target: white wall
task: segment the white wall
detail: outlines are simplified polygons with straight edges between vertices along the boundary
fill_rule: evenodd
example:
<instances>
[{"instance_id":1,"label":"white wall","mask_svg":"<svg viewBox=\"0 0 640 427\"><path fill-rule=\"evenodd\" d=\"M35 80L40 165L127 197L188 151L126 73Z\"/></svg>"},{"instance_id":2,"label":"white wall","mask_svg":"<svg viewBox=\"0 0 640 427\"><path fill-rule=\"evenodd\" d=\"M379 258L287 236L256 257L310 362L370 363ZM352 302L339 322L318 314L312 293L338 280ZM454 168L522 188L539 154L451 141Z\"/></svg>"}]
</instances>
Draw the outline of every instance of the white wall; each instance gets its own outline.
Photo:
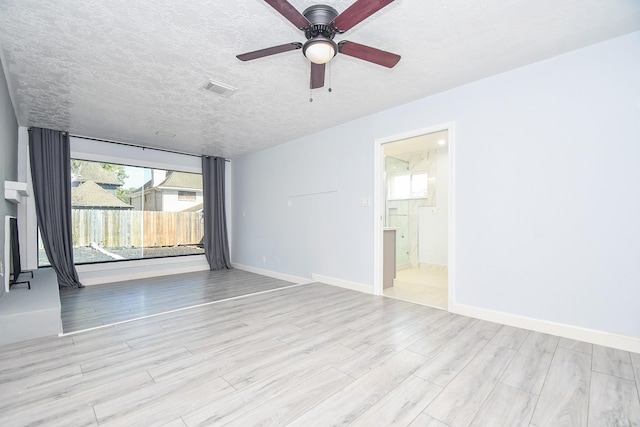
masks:
<instances>
[{"instance_id":1,"label":"white wall","mask_svg":"<svg viewBox=\"0 0 640 427\"><path fill-rule=\"evenodd\" d=\"M439 147L437 150L436 161L436 188L435 195L436 201L435 206L421 207L418 210L418 255L420 264L431 264L443 266L448 266L448 251L449 247L448 243L449 197L449 162L448 151L446 147Z\"/></svg>"},{"instance_id":2,"label":"white wall","mask_svg":"<svg viewBox=\"0 0 640 427\"><path fill-rule=\"evenodd\" d=\"M0 300L4 294L5 285L4 281L10 272L10 266L5 264L5 215L16 216L16 204L4 200L4 180L17 181L17 163L18 127L7 86L2 62L0 62L0 151L2 154L0 157L0 183L2 191L2 198L0 201L0 260L1 264Z\"/></svg>"},{"instance_id":3,"label":"white wall","mask_svg":"<svg viewBox=\"0 0 640 427\"><path fill-rule=\"evenodd\" d=\"M314 273L372 287L374 271L373 238L373 208L359 206L359 199L374 197L374 140L451 121L456 123L454 165L455 193L455 304L633 337L640 337L640 262L640 167L640 32L636 32L360 119L235 160L233 172L234 262L308 278ZM332 193L295 197L291 208L286 207L290 196L325 191Z\"/></svg>"},{"instance_id":4,"label":"white wall","mask_svg":"<svg viewBox=\"0 0 640 427\"><path fill-rule=\"evenodd\" d=\"M373 164L372 138L362 137L359 126L346 126L338 137L333 129L234 160L232 197L234 215L233 262L299 277L311 278L311 273L324 274L345 280L366 283L371 281L373 265L373 207L360 207L360 198L373 199L371 168Z\"/></svg>"},{"instance_id":5,"label":"white wall","mask_svg":"<svg viewBox=\"0 0 640 427\"><path fill-rule=\"evenodd\" d=\"M168 212L179 212L203 203L203 199L202 190L198 190L186 189L182 190L166 189L161 190L162 203L161 206L163 211ZM179 191L187 191L196 193L195 200L179 200Z\"/></svg>"}]
</instances>

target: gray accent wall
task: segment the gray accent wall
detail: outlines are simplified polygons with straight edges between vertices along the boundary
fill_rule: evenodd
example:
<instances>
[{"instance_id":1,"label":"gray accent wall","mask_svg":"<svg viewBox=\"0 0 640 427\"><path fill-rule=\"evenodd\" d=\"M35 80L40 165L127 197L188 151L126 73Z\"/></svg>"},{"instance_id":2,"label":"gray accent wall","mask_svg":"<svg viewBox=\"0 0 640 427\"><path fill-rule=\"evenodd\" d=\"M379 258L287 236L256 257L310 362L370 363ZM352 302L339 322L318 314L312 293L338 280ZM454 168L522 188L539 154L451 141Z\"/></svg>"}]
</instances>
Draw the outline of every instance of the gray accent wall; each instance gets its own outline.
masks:
<instances>
[{"instance_id":1,"label":"gray accent wall","mask_svg":"<svg viewBox=\"0 0 640 427\"><path fill-rule=\"evenodd\" d=\"M640 338L640 262L640 166L640 32L635 32L381 112L234 160L233 179L233 263L309 278L314 274L373 287L374 267L374 141L448 122L455 122L453 161L454 207L455 303L531 319ZM317 114L332 106L313 102L308 114ZM371 200L372 206L360 207L362 198Z\"/></svg>"},{"instance_id":2,"label":"gray accent wall","mask_svg":"<svg viewBox=\"0 0 640 427\"><path fill-rule=\"evenodd\" d=\"M6 81L3 65L0 59L0 154L0 188L2 197L0 204L0 260L4 263L5 255L4 251L5 233L5 215L16 216L16 205L5 200L4 195L4 180L13 181L17 180L17 157L18 135L18 126ZM4 295L4 277L2 277L0 288L0 300ZM9 274L10 266L3 265L4 274Z\"/></svg>"}]
</instances>

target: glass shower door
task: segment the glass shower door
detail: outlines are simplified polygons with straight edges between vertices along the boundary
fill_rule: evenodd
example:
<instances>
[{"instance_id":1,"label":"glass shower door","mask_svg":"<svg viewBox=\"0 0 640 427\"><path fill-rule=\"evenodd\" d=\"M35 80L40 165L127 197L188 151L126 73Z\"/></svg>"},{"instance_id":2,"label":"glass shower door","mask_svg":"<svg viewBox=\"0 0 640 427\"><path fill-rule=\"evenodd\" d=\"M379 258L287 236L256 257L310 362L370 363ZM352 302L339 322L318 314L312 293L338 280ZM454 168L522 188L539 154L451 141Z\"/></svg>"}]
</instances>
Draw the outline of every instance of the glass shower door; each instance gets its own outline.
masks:
<instances>
[{"instance_id":1,"label":"glass shower door","mask_svg":"<svg viewBox=\"0 0 640 427\"><path fill-rule=\"evenodd\" d=\"M396 267L406 266L410 264L409 253L409 243L408 234L409 228L408 207L408 200L402 200L410 195L408 194L410 176L406 174L409 168L409 162L389 156L385 156L385 162L386 211L386 226L396 229Z\"/></svg>"}]
</instances>

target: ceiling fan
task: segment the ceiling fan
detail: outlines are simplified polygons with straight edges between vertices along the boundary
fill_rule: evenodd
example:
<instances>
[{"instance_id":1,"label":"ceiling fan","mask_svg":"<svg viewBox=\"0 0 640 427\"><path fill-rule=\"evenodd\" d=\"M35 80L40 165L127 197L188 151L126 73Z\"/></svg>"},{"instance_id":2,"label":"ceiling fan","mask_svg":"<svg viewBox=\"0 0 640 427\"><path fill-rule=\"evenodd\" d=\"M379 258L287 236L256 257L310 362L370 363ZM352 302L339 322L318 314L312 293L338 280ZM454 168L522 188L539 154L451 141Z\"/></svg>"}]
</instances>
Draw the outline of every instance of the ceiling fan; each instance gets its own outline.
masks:
<instances>
[{"instance_id":1,"label":"ceiling fan","mask_svg":"<svg viewBox=\"0 0 640 427\"><path fill-rule=\"evenodd\" d=\"M321 4L310 6L301 13L285 0L264 0L272 7L297 27L304 32L307 40L304 44L296 42L275 46L246 53L236 56L243 61L247 61L302 48L304 56L311 61L311 74L310 85L311 89L322 88L324 84L326 64L338 53L350 56L389 68L394 67L402 57L395 54L364 45L344 40L337 43L333 40L336 34L342 34L395 0L357 0L343 12L339 14L335 9L327 5Z\"/></svg>"}]
</instances>

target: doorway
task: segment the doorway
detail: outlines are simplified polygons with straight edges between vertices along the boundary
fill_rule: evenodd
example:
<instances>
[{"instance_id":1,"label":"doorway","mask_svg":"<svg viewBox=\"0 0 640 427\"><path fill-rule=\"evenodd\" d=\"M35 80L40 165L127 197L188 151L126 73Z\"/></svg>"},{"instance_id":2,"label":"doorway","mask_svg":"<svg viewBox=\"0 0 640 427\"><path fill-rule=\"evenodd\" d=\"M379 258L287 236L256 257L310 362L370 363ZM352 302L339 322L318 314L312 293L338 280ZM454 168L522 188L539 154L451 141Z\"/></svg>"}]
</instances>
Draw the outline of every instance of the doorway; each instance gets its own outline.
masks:
<instances>
[{"instance_id":1,"label":"doorway","mask_svg":"<svg viewBox=\"0 0 640 427\"><path fill-rule=\"evenodd\" d=\"M377 204L380 221L377 232L385 236L378 241L384 245L385 250L379 251L382 273L376 293L421 304L448 310L450 303L450 243L451 193L450 164L452 133L452 125L447 125L439 128L379 141L378 176L379 199ZM395 269L390 276L389 268Z\"/></svg>"}]
</instances>

